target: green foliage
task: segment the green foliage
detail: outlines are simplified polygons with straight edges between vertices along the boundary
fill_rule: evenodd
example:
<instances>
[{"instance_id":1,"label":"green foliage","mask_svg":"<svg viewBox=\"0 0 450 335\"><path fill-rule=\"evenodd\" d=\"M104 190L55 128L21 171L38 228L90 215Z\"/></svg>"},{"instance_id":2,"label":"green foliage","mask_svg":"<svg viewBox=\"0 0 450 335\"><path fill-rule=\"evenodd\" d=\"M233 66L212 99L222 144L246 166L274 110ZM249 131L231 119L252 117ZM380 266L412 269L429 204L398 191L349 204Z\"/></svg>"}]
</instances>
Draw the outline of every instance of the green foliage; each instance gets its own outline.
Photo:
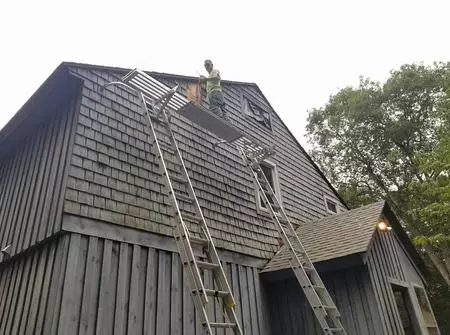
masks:
<instances>
[{"instance_id":1,"label":"green foliage","mask_svg":"<svg viewBox=\"0 0 450 335\"><path fill-rule=\"evenodd\" d=\"M312 156L338 189L351 209L382 198L387 200L422 252L426 253L428 263L436 266L432 274L441 273L445 283L450 287L450 63L435 63L432 67L419 64L404 65L399 69L391 72L389 79L383 84L362 77L357 88L347 87L332 95L326 105L309 111L307 131L312 148ZM435 278L431 285L434 295L443 294L441 280ZM434 301L440 301L436 295Z\"/></svg>"}]
</instances>

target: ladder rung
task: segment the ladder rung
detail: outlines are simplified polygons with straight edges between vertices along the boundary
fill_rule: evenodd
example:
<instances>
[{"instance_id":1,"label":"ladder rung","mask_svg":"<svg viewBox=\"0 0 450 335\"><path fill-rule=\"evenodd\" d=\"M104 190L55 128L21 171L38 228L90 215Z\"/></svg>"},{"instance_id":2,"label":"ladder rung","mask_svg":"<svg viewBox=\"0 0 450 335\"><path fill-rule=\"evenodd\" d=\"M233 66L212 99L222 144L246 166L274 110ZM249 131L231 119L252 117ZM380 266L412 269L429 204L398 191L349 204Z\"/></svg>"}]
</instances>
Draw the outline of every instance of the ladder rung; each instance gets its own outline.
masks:
<instances>
[{"instance_id":1,"label":"ladder rung","mask_svg":"<svg viewBox=\"0 0 450 335\"><path fill-rule=\"evenodd\" d=\"M323 308L326 310L337 310L337 307L333 305L323 305Z\"/></svg>"},{"instance_id":2,"label":"ladder rung","mask_svg":"<svg viewBox=\"0 0 450 335\"><path fill-rule=\"evenodd\" d=\"M188 182L185 178L177 176L178 175L169 174L169 178L174 181L181 183L187 184Z\"/></svg>"},{"instance_id":3,"label":"ladder rung","mask_svg":"<svg viewBox=\"0 0 450 335\"><path fill-rule=\"evenodd\" d=\"M310 273L315 272L315 269L312 267L307 266L303 266L303 268L305 272L309 272Z\"/></svg>"},{"instance_id":4,"label":"ladder rung","mask_svg":"<svg viewBox=\"0 0 450 335\"><path fill-rule=\"evenodd\" d=\"M176 198L183 201L190 203L193 203L194 201L195 200L187 195L182 194L177 192L174 193Z\"/></svg>"},{"instance_id":5,"label":"ladder rung","mask_svg":"<svg viewBox=\"0 0 450 335\"><path fill-rule=\"evenodd\" d=\"M317 285L312 285L312 286L316 291L321 290L323 291L327 289L323 286Z\"/></svg>"},{"instance_id":6,"label":"ladder rung","mask_svg":"<svg viewBox=\"0 0 450 335\"><path fill-rule=\"evenodd\" d=\"M225 297L230 295L230 293L226 291L221 291L209 289L205 289L204 291L207 296L218 297ZM202 295L202 290L192 290L193 294L196 294L198 291L200 295L201 293Z\"/></svg>"},{"instance_id":7,"label":"ladder rung","mask_svg":"<svg viewBox=\"0 0 450 335\"><path fill-rule=\"evenodd\" d=\"M192 243L196 243L196 244L205 246L209 245L209 241L206 239L194 236L190 236L189 239Z\"/></svg>"},{"instance_id":8,"label":"ladder rung","mask_svg":"<svg viewBox=\"0 0 450 335\"><path fill-rule=\"evenodd\" d=\"M198 223L199 222L203 220L199 217L188 213L182 213L183 219L185 219L192 222Z\"/></svg>"},{"instance_id":9,"label":"ladder rung","mask_svg":"<svg viewBox=\"0 0 450 335\"><path fill-rule=\"evenodd\" d=\"M196 262L198 266L198 267L206 269L213 270L217 269L221 266L219 264L209 263L210 262L199 261L197 260Z\"/></svg>"},{"instance_id":10,"label":"ladder rung","mask_svg":"<svg viewBox=\"0 0 450 335\"><path fill-rule=\"evenodd\" d=\"M328 328L329 331L334 332L342 332L345 330L342 328Z\"/></svg>"},{"instance_id":11,"label":"ladder rung","mask_svg":"<svg viewBox=\"0 0 450 335\"><path fill-rule=\"evenodd\" d=\"M234 328L238 325L235 323L221 323L211 322L209 325L214 328Z\"/></svg>"}]
</instances>

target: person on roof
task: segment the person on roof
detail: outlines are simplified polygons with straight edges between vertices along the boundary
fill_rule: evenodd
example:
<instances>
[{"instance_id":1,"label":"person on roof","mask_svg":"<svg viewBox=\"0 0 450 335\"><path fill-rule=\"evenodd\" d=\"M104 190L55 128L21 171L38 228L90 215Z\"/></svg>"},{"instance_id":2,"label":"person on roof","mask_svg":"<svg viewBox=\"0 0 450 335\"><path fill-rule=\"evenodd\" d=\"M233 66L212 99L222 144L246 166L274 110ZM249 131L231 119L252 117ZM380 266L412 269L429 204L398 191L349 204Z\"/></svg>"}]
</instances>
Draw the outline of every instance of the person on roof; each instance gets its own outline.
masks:
<instances>
[{"instance_id":1,"label":"person on roof","mask_svg":"<svg viewBox=\"0 0 450 335\"><path fill-rule=\"evenodd\" d=\"M201 76L199 81L206 82L207 96L208 101L210 106L210 110L217 115L225 120L228 120L227 113L225 107L225 103L222 90L220 72L216 69L214 69L212 61L208 59L204 63L205 68L209 74L209 77Z\"/></svg>"}]
</instances>

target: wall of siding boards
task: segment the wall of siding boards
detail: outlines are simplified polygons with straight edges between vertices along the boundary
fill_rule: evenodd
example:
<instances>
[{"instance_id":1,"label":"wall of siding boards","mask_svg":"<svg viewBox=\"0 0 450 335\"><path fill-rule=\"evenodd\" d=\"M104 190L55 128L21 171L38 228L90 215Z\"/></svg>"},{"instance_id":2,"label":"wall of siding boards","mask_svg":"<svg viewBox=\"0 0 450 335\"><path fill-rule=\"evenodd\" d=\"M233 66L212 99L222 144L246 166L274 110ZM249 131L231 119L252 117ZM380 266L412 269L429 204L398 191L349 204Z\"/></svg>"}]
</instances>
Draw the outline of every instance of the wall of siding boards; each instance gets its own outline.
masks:
<instances>
[{"instance_id":1,"label":"wall of siding boards","mask_svg":"<svg viewBox=\"0 0 450 335\"><path fill-rule=\"evenodd\" d=\"M190 296L184 285L183 269L179 260L178 254L116 241L78 234L66 234L52 242L48 242L19 256L11 263L0 268L0 306L6 306L0 310L0 334L103 334L107 335L116 334L201 335L202 331ZM225 270L234 294L240 303L236 310L246 335L260 335L269 334L269 328L266 303L258 272L255 268L225 262ZM219 313L217 302L208 311L211 318ZM233 334L230 330L220 330L215 334L222 335ZM208 275L205 283L212 283Z\"/></svg>"},{"instance_id":2,"label":"wall of siding boards","mask_svg":"<svg viewBox=\"0 0 450 335\"><path fill-rule=\"evenodd\" d=\"M337 305L341 314L344 327L349 335L378 335L383 333L380 327L380 319L372 286L365 267L356 267L340 271L335 271L321 274L323 280L333 299ZM267 283L267 291L270 310L270 316L273 334L293 335L295 334L322 335L321 329L296 280L294 278L286 280Z\"/></svg>"},{"instance_id":3,"label":"wall of siding boards","mask_svg":"<svg viewBox=\"0 0 450 335\"><path fill-rule=\"evenodd\" d=\"M60 229L64 195L64 179L68 164L70 135L73 131L72 127L78 108L78 99L74 96L77 92L71 92L71 96L49 96L47 105L39 107L31 117L36 119L29 129L22 127L17 135L23 137L16 141L14 133L7 143L2 143L0 165L0 246L4 247L11 244L11 254L15 254L44 239Z\"/></svg>"},{"instance_id":4,"label":"wall of siding boards","mask_svg":"<svg viewBox=\"0 0 450 335\"><path fill-rule=\"evenodd\" d=\"M73 68L72 72L84 81L79 120L76 132L65 204L65 212L133 227L171 236L171 208L158 168L159 164L154 153L145 118L141 115L137 98L120 87L109 87L101 95L97 89L108 81L119 79L123 74L84 68ZM212 150L213 137L203 129L176 115L173 119L173 127L205 216L218 247L258 257L270 258L278 248L273 224L257 211L254 185L235 149L229 146L221 146L216 150ZM269 111L269 105L254 87L227 83L225 93L231 120L244 132L254 132L254 136L267 145L277 144L278 153L273 159L278 167L283 202L293 221L305 221L327 215L322 194L336 198L332 191L311 164L278 118L272 114L273 133L264 129L254 121L244 118L241 109L243 95L250 96ZM182 86L181 93L186 89Z\"/></svg>"},{"instance_id":5,"label":"wall of siding boards","mask_svg":"<svg viewBox=\"0 0 450 335\"><path fill-rule=\"evenodd\" d=\"M1 263L0 268L0 334L16 335L33 334L58 334L58 328L64 271L66 264L69 235L55 240L46 242L38 247L34 247L7 263Z\"/></svg>"},{"instance_id":6,"label":"wall of siding boards","mask_svg":"<svg viewBox=\"0 0 450 335\"><path fill-rule=\"evenodd\" d=\"M384 334L395 335L397 334L402 335L404 334L401 323L401 319L397 309L395 299L389 278L408 284L413 283L423 286L422 280L415 269L412 263L406 255L396 237L394 233L384 234L377 233L372 242L371 248L367 255L367 264L380 311L384 317L382 323ZM401 257L402 254L407 257Z\"/></svg>"}]
</instances>

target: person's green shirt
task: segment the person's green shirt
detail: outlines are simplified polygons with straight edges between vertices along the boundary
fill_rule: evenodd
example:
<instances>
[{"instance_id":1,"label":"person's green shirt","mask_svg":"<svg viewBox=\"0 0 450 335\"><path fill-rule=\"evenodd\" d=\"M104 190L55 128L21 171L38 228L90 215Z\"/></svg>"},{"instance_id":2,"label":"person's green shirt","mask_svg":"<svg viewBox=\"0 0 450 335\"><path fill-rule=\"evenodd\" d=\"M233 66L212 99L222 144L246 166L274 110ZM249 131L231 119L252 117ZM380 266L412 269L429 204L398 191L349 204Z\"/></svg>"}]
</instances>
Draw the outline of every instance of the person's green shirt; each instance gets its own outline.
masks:
<instances>
[{"instance_id":1,"label":"person's green shirt","mask_svg":"<svg viewBox=\"0 0 450 335\"><path fill-rule=\"evenodd\" d=\"M218 70L214 69L209 73L209 76L206 84L207 94L211 93L213 91L220 91L222 90L221 83L220 73Z\"/></svg>"}]
</instances>

